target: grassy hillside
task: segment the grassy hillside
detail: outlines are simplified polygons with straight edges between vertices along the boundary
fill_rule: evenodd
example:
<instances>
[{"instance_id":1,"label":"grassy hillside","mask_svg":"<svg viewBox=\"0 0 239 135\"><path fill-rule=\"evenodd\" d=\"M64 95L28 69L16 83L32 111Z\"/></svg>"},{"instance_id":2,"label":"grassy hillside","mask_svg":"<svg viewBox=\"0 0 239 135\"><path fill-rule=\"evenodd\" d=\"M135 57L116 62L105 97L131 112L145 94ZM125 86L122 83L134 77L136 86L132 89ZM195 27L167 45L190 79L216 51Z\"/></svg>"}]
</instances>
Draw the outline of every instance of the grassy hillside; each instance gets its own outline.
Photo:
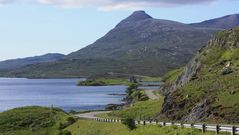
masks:
<instances>
[{"instance_id":1,"label":"grassy hillside","mask_svg":"<svg viewBox=\"0 0 239 135\"><path fill-rule=\"evenodd\" d=\"M38 107L32 106L34 107L28 107L18 108L1 113L0 114L0 135L59 135L61 129L63 129L65 125L66 126L72 122L71 117L67 114L60 110L56 109L51 109L42 107Z\"/></svg>"},{"instance_id":2,"label":"grassy hillside","mask_svg":"<svg viewBox=\"0 0 239 135\"><path fill-rule=\"evenodd\" d=\"M162 105L164 100L163 97L159 99L161 100L150 100L137 102L133 104L129 107L125 108L122 110L114 111L110 113L106 114L100 114L99 117L110 118L119 118L117 119L126 118L131 118L139 120L140 119L153 119L161 110Z\"/></svg>"},{"instance_id":3,"label":"grassy hillside","mask_svg":"<svg viewBox=\"0 0 239 135\"><path fill-rule=\"evenodd\" d=\"M204 121L230 123L239 123L239 118L238 120L239 112L239 28L234 28L236 29L219 32L206 48L201 51L193 61L189 65L185 67L183 72L177 76L173 86L168 86L167 90L174 89L177 85L176 91L167 96L165 102L163 111L163 115L169 118L174 120L193 121ZM171 77L165 80L169 83L173 77ZM191 66L193 65L199 65L197 66ZM197 67L195 69L192 67ZM180 87L178 86L184 84Z\"/></svg>"},{"instance_id":4,"label":"grassy hillside","mask_svg":"<svg viewBox=\"0 0 239 135\"><path fill-rule=\"evenodd\" d=\"M123 124L107 123L92 121L79 120L79 121L67 128L67 130L71 131L72 133L72 135L213 135L216 133L208 133L202 134L201 131L196 130L192 129L184 129L173 127L168 127L152 126L154 125L148 126L140 126L136 128L137 129L131 131L124 125Z\"/></svg>"}]
</instances>

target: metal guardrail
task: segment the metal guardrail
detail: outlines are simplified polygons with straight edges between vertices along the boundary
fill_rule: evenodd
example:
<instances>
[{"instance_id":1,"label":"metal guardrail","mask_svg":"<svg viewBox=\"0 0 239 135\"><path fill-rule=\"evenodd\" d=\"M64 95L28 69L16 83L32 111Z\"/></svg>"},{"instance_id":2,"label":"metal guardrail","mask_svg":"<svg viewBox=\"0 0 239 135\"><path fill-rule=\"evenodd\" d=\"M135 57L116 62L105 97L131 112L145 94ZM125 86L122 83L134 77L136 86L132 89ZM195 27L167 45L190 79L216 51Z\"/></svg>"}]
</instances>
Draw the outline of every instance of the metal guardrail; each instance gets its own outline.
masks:
<instances>
[{"instance_id":1,"label":"metal guardrail","mask_svg":"<svg viewBox=\"0 0 239 135\"><path fill-rule=\"evenodd\" d=\"M142 121L135 121L135 124L138 125L153 125L170 126L175 126L183 128L192 128L201 130L204 134L207 131L212 131L218 134L222 132L232 133L231 134L231 135L235 135L239 134L239 127L234 126L230 125L220 125L202 124L193 124L181 123L167 122L149 121L144 121L140 120ZM102 122L113 123L119 123L123 122L121 120L113 119L95 118L94 120Z\"/></svg>"}]
</instances>

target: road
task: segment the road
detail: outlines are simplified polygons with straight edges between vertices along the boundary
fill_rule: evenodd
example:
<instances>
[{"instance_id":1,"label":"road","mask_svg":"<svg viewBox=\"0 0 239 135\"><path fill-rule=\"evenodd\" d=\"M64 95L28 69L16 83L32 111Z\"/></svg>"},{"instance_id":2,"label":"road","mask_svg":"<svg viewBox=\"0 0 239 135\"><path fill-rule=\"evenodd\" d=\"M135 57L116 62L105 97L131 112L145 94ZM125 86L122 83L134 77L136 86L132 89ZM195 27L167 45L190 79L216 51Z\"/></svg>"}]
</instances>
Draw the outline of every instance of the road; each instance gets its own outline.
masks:
<instances>
[{"instance_id":1,"label":"road","mask_svg":"<svg viewBox=\"0 0 239 135\"><path fill-rule=\"evenodd\" d=\"M92 112L79 114L75 115L76 117L86 119L94 119L99 117L96 117L96 115L105 113L109 113L112 111L100 111L96 112Z\"/></svg>"},{"instance_id":2,"label":"road","mask_svg":"<svg viewBox=\"0 0 239 135\"><path fill-rule=\"evenodd\" d=\"M151 99L155 100L160 98L160 96L155 94L154 91L156 90L145 90L146 95Z\"/></svg>"}]
</instances>

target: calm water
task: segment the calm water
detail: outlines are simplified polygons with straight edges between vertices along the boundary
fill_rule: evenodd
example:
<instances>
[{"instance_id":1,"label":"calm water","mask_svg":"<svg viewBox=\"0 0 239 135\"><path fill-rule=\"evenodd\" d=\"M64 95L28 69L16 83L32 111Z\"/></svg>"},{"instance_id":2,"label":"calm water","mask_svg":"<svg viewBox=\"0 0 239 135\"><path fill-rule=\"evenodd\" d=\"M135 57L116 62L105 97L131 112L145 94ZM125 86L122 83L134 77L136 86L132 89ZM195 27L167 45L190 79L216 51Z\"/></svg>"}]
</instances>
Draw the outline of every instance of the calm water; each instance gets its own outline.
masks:
<instances>
[{"instance_id":1,"label":"calm water","mask_svg":"<svg viewBox=\"0 0 239 135\"><path fill-rule=\"evenodd\" d=\"M44 106L48 106L54 105L55 107L59 107L66 111L74 110L77 111L82 110L103 109L107 104L116 103L121 103L122 96L108 95L111 94L124 94L126 86L114 86L92 87L80 87L76 86L78 79L8 79L0 78L0 111L4 111L10 109L23 106L29 106L33 105Z\"/></svg>"}]
</instances>

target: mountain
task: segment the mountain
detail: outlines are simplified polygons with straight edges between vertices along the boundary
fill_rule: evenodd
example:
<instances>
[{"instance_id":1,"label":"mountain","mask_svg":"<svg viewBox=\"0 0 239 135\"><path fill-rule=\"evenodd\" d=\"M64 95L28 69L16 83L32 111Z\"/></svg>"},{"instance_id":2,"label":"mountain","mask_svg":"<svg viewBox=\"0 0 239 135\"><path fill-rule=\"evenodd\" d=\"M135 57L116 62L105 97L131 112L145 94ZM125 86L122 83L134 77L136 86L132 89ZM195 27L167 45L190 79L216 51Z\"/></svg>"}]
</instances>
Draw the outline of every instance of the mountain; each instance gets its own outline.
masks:
<instances>
[{"instance_id":1,"label":"mountain","mask_svg":"<svg viewBox=\"0 0 239 135\"><path fill-rule=\"evenodd\" d=\"M178 121L195 122L202 122L209 121L215 123L219 122L224 123L238 123L239 121L238 114L239 116L239 46L239 26L237 28L220 32L208 43L208 46L200 50L196 56L182 69L178 71L173 73L166 79L164 87L162 89L166 96L161 117L166 117L170 119Z\"/></svg>"},{"instance_id":2,"label":"mountain","mask_svg":"<svg viewBox=\"0 0 239 135\"><path fill-rule=\"evenodd\" d=\"M162 76L168 71L185 65L196 53L199 49L205 45L215 32L219 31L224 28L211 28L194 26L197 24L186 24L169 20L155 19L143 11L136 11L118 24L104 36L92 44L84 48L70 54L65 57L65 59L59 61L48 63L28 65L27 67L11 70L10 72L0 71L0 76L36 77L68 77L91 76L96 76L114 73L125 74L134 74L150 76Z\"/></svg>"},{"instance_id":3,"label":"mountain","mask_svg":"<svg viewBox=\"0 0 239 135\"><path fill-rule=\"evenodd\" d=\"M116 60L123 64L118 64L111 68L119 69L123 67L123 70L119 70L118 72L135 74L140 74L153 76L157 76L162 75L169 70L176 67L180 67L188 62L189 59L194 56L197 50L203 46L211 37L215 30L211 30L198 28L195 28L189 25L173 21L157 19L155 19L148 15L143 11L137 11L122 21L113 29L103 37L98 40L94 43L76 52L70 54L65 58L72 60L78 60L83 61L86 59L90 59L95 61L102 59ZM106 68L107 72L111 72L112 69L108 70Z\"/></svg>"},{"instance_id":4,"label":"mountain","mask_svg":"<svg viewBox=\"0 0 239 135\"><path fill-rule=\"evenodd\" d=\"M197 27L209 28L224 29L229 29L233 28L237 26L239 26L239 14L232 14L234 15L229 15L222 17L210 20L204 21L200 23L196 23L190 25L192 26Z\"/></svg>"},{"instance_id":5,"label":"mountain","mask_svg":"<svg viewBox=\"0 0 239 135\"><path fill-rule=\"evenodd\" d=\"M29 65L34 64L41 63L54 62L62 59L66 56L65 55L56 53L49 53L51 54L46 54L41 56L29 57L25 58L17 59L8 60L0 62L0 70L7 69L7 70L19 68Z\"/></svg>"}]
</instances>

